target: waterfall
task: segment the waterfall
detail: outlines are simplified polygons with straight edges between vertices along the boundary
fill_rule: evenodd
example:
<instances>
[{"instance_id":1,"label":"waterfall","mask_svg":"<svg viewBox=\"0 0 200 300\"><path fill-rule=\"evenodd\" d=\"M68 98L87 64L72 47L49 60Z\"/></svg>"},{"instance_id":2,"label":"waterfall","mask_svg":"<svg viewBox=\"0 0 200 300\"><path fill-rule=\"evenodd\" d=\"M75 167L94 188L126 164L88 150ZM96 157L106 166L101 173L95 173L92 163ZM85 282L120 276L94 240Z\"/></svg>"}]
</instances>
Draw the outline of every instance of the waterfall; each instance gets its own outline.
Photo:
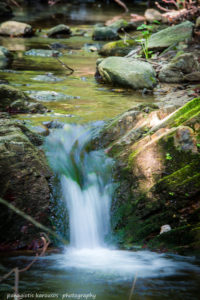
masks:
<instances>
[{"instance_id":1,"label":"waterfall","mask_svg":"<svg viewBox=\"0 0 200 300\"><path fill-rule=\"evenodd\" d=\"M80 249L86 248L91 249L97 248L105 246L105 237L109 234L110 228L110 208L113 189L112 178L111 174L113 163L112 159L107 157L103 150L93 151L87 151L88 144L92 137L93 132L92 128L78 125L65 125L63 129L54 130L48 137L46 142L47 154L50 164L55 172L60 175L63 195L67 205L70 221L70 245L75 248Z\"/></svg>"}]
</instances>

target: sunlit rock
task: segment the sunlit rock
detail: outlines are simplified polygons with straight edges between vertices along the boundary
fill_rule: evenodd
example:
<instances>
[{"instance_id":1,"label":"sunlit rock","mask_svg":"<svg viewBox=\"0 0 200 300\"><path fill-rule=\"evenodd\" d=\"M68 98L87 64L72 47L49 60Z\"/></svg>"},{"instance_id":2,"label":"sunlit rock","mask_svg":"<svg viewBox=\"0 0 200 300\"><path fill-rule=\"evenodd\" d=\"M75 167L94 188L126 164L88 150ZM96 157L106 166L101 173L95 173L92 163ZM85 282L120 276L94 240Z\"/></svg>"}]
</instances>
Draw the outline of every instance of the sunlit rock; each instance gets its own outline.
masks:
<instances>
[{"instance_id":1,"label":"sunlit rock","mask_svg":"<svg viewBox=\"0 0 200 300\"><path fill-rule=\"evenodd\" d=\"M157 83L155 70L153 69L152 65L146 62L134 59L119 57L108 57L98 64L97 69L104 82L110 83L114 85L129 87L135 89L144 89L142 88L152 89Z\"/></svg>"},{"instance_id":2,"label":"sunlit rock","mask_svg":"<svg viewBox=\"0 0 200 300\"><path fill-rule=\"evenodd\" d=\"M169 225L164 225L162 226L161 227L160 234L162 234L166 232L169 232L171 230L171 226Z\"/></svg>"},{"instance_id":3,"label":"sunlit rock","mask_svg":"<svg viewBox=\"0 0 200 300\"><path fill-rule=\"evenodd\" d=\"M31 25L24 23L13 21L6 21L8 22L1 23L0 28L0 35L11 36L29 36L33 35L33 30L31 26Z\"/></svg>"}]
</instances>

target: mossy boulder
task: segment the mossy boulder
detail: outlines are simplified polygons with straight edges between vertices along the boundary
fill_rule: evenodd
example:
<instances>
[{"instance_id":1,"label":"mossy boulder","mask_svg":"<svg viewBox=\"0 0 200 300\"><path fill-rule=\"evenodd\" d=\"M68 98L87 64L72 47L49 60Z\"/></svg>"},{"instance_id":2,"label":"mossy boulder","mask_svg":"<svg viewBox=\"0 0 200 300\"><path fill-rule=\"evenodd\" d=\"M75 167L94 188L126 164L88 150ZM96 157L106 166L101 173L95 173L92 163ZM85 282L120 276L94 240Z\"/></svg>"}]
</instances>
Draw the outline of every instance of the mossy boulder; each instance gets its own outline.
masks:
<instances>
[{"instance_id":1,"label":"mossy boulder","mask_svg":"<svg viewBox=\"0 0 200 300\"><path fill-rule=\"evenodd\" d=\"M151 35L149 39L148 48L151 49L161 49L170 47L170 46L178 44L180 42L186 41L190 41L192 38L193 28L194 24L190 21L186 21L182 23L181 24L169 27Z\"/></svg>"},{"instance_id":2,"label":"mossy boulder","mask_svg":"<svg viewBox=\"0 0 200 300\"><path fill-rule=\"evenodd\" d=\"M38 221L45 225L49 226L49 214L50 188L50 182L51 172L48 167L44 153L34 145L41 145L42 142L41 137L34 133L24 126L22 122L9 119L0 119L0 174L1 178L0 189L0 196ZM0 214L1 221L0 228L0 250L11 249L15 249L31 247L35 238L38 238L40 230L26 220L17 215L12 211L1 205Z\"/></svg>"},{"instance_id":3,"label":"mossy boulder","mask_svg":"<svg viewBox=\"0 0 200 300\"><path fill-rule=\"evenodd\" d=\"M137 244L148 246L152 248L168 249L184 253L190 251L199 251L200 245L198 241L200 217L199 213L200 175L199 171L200 161L200 98L195 98L176 111L165 115L155 107L150 108L138 107L125 113L107 124L101 134L100 139L106 138L105 145L108 153L115 158L117 162L115 176L119 184L112 207L112 226L120 243ZM173 229L168 232L160 235L160 227L168 223Z\"/></svg>"},{"instance_id":4,"label":"mossy boulder","mask_svg":"<svg viewBox=\"0 0 200 300\"><path fill-rule=\"evenodd\" d=\"M128 58L118 57L108 57L98 64L97 69L103 81L114 85L118 85L123 87L129 87L133 89L141 89L145 88L152 89L157 83L155 70L153 68L150 64L146 62Z\"/></svg>"},{"instance_id":5,"label":"mossy boulder","mask_svg":"<svg viewBox=\"0 0 200 300\"><path fill-rule=\"evenodd\" d=\"M137 44L137 42L133 40L129 40L123 41L125 40L120 40L118 41L110 42L106 44L99 50L99 54L103 56L124 56L128 54Z\"/></svg>"},{"instance_id":6,"label":"mossy boulder","mask_svg":"<svg viewBox=\"0 0 200 300\"><path fill-rule=\"evenodd\" d=\"M31 25L24 23L13 21L8 21L0 24L0 35L7 36L19 37L20 36L29 36L33 35L33 30L31 26Z\"/></svg>"},{"instance_id":7,"label":"mossy boulder","mask_svg":"<svg viewBox=\"0 0 200 300\"><path fill-rule=\"evenodd\" d=\"M69 36L71 34L71 30L68 26L63 24L60 24L52 28L47 31L47 36L51 38L60 38L64 36Z\"/></svg>"},{"instance_id":8,"label":"mossy boulder","mask_svg":"<svg viewBox=\"0 0 200 300\"><path fill-rule=\"evenodd\" d=\"M42 113L46 112L47 109L42 104L34 103L32 99L31 99L23 92L16 88L9 85L4 84L0 84L0 111L3 111L13 113L21 113L30 112L34 113L38 112Z\"/></svg>"}]
</instances>

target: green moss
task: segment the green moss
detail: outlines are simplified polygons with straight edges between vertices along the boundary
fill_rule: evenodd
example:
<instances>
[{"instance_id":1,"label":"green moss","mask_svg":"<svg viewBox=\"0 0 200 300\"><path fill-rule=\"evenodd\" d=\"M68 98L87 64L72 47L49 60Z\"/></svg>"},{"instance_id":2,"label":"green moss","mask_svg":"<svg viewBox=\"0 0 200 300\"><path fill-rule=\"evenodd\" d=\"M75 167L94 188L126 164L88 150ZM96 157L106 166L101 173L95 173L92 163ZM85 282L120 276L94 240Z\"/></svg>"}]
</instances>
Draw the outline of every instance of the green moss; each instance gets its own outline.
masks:
<instances>
[{"instance_id":1,"label":"green moss","mask_svg":"<svg viewBox=\"0 0 200 300\"><path fill-rule=\"evenodd\" d=\"M133 47L137 45L137 43L135 40L131 39L132 40L122 40L106 43L98 53L104 56L124 56L128 54L133 48Z\"/></svg>"},{"instance_id":2,"label":"green moss","mask_svg":"<svg viewBox=\"0 0 200 300\"><path fill-rule=\"evenodd\" d=\"M200 113L200 97L198 98L196 98L187 103L173 114L167 121L167 125L172 127L176 127L191 119L192 118L197 117Z\"/></svg>"}]
</instances>

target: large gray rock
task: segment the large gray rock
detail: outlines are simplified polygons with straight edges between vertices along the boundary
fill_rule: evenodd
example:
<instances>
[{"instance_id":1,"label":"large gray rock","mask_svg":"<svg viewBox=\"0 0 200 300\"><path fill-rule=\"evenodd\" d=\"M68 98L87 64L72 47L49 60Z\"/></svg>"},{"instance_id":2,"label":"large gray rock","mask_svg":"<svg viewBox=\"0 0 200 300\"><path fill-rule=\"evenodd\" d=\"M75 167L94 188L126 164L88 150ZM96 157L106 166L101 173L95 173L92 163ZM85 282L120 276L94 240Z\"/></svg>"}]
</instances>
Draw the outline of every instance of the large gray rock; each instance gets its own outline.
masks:
<instances>
[{"instance_id":1,"label":"large gray rock","mask_svg":"<svg viewBox=\"0 0 200 300\"><path fill-rule=\"evenodd\" d=\"M117 30L110 27L102 26L96 26L94 30L92 38L94 39L92 40L116 40L120 39L119 34L118 36Z\"/></svg>"},{"instance_id":2,"label":"large gray rock","mask_svg":"<svg viewBox=\"0 0 200 300\"><path fill-rule=\"evenodd\" d=\"M193 53L185 53L175 58L169 63L162 68L159 74L159 80L163 82L171 83L175 83L187 81L200 81L200 65L197 59Z\"/></svg>"},{"instance_id":3,"label":"large gray rock","mask_svg":"<svg viewBox=\"0 0 200 300\"><path fill-rule=\"evenodd\" d=\"M31 25L27 25L29 24L13 21L9 21L1 23L0 28L0 35L11 36L15 36L13 37L20 36L30 36L34 33L33 32Z\"/></svg>"},{"instance_id":4,"label":"large gray rock","mask_svg":"<svg viewBox=\"0 0 200 300\"><path fill-rule=\"evenodd\" d=\"M61 25L58 25L52 28L47 31L47 36L50 37L59 37L63 35L70 35L71 33L71 31L69 27L63 24L59 24Z\"/></svg>"},{"instance_id":5,"label":"large gray rock","mask_svg":"<svg viewBox=\"0 0 200 300\"><path fill-rule=\"evenodd\" d=\"M11 53L10 52L10 51L5 48L1 46L0 47L0 69L8 67L7 66L7 65L12 57Z\"/></svg>"},{"instance_id":6,"label":"large gray rock","mask_svg":"<svg viewBox=\"0 0 200 300\"><path fill-rule=\"evenodd\" d=\"M169 27L154 34L152 34L149 40L148 47L150 49L161 49L166 48L183 41L188 41L192 39L193 26L195 26L190 21L186 21L182 23L181 24Z\"/></svg>"},{"instance_id":7,"label":"large gray rock","mask_svg":"<svg viewBox=\"0 0 200 300\"><path fill-rule=\"evenodd\" d=\"M104 82L107 82L112 84L126 87L130 87L134 89L141 89L146 88L151 89L155 86L156 82L156 74L154 69L149 63L133 59L121 57L108 57L100 62L97 67L99 73Z\"/></svg>"}]
</instances>

